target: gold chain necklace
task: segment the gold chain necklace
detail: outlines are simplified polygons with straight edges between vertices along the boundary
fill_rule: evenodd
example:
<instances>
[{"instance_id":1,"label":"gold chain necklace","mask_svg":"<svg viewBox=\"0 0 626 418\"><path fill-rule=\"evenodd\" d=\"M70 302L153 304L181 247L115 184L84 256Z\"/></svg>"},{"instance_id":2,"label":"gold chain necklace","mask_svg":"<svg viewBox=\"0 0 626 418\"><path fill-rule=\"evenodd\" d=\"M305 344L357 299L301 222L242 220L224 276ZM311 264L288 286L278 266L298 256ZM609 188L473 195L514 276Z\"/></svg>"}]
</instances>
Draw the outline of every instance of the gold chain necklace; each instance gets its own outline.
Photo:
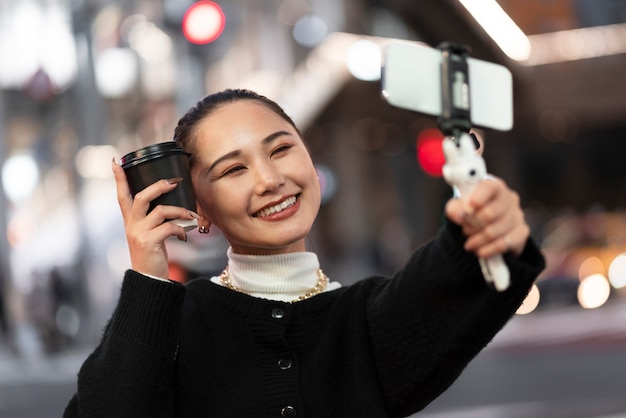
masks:
<instances>
[{"instance_id":1,"label":"gold chain necklace","mask_svg":"<svg viewBox=\"0 0 626 418\"><path fill-rule=\"evenodd\" d=\"M318 279L315 286L310 290L304 294L293 300L288 303L293 303L305 300L319 294L325 290L329 282L329 280L325 273L320 269L317 270ZM247 294L242 289L233 284L230 278L228 266L227 266L220 275L220 280L222 284L232 290L242 293Z\"/></svg>"}]
</instances>

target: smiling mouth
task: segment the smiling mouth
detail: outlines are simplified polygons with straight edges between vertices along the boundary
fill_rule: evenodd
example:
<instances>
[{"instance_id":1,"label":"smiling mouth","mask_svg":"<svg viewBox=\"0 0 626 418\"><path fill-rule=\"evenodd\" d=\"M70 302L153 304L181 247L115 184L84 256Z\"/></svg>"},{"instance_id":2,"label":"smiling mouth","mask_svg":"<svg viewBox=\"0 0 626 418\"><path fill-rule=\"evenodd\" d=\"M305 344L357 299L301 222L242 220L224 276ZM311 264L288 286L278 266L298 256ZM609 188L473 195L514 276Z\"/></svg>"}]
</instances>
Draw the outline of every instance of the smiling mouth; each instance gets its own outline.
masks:
<instances>
[{"instance_id":1,"label":"smiling mouth","mask_svg":"<svg viewBox=\"0 0 626 418\"><path fill-rule=\"evenodd\" d=\"M289 207L293 206L297 200L297 196L291 196L286 199L282 202L278 204L264 208L252 216L261 218L269 216L273 214L278 213Z\"/></svg>"}]
</instances>

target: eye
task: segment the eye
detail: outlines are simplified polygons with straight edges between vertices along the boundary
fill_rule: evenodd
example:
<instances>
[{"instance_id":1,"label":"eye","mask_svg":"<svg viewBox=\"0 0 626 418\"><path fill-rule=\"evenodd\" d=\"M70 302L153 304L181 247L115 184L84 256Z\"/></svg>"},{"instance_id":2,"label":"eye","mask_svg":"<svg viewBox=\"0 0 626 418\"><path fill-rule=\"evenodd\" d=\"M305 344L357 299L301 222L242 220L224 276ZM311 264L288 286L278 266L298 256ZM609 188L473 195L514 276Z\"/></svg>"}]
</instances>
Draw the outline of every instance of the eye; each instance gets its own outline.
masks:
<instances>
[{"instance_id":1,"label":"eye","mask_svg":"<svg viewBox=\"0 0 626 418\"><path fill-rule=\"evenodd\" d=\"M285 152L291 148L292 146L293 145L286 144L285 145L281 145L276 148L272 151L272 155L280 154Z\"/></svg>"},{"instance_id":2,"label":"eye","mask_svg":"<svg viewBox=\"0 0 626 418\"><path fill-rule=\"evenodd\" d=\"M237 166L230 167L224 171L221 175L221 177L231 175L245 169L245 167L241 165L235 165Z\"/></svg>"}]
</instances>

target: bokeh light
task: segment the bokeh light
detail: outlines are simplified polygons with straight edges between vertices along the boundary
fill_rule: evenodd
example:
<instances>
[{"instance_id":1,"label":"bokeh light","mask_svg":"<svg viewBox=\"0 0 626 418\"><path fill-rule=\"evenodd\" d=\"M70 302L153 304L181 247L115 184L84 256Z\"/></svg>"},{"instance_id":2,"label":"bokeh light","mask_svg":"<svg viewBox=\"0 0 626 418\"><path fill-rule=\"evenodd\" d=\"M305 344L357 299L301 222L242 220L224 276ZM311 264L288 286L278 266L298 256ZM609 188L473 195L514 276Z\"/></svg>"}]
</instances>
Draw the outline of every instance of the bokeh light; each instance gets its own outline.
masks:
<instances>
[{"instance_id":1,"label":"bokeh light","mask_svg":"<svg viewBox=\"0 0 626 418\"><path fill-rule=\"evenodd\" d=\"M305 47L313 47L319 45L324 38L328 33L328 28L324 20L318 16L309 14L298 19L293 28L293 37L296 42Z\"/></svg>"},{"instance_id":2,"label":"bokeh light","mask_svg":"<svg viewBox=\"0 0 626 418\"><path fill-rule=\"evenodd\" d=\"M528 314L534 311L538 307L540 300L540 292L538 286L534 283L527 296L516 312L517 314L522 315Z\"/></svg>"},{"instance_id":3,"label":"bokeh light","mask_svg":"<svg viewBox=\"0 0 626 418\"><path fill-rule=\"evenodd\" d=\"M618 289L626 286L626 253L621 253L614 258L609 267L608 272L608 277L610 282L612 286Z\"/></svg>"},{"instance_id":4,"label":"bokeh light","mask_svg":"<svg viewBox=\"0 0 626 418\"><path fill-rule=\"evenodd\" d=\"M590 276L596 274L605 275L605 267L602 261L596 256L592 256L585 259L581 264L579 268L578 276L581 281Z\"/></svg>"},{"instance_id":5,"label":"bokeh light","mask_svg":"<svg viewBox=\"0 0 626 418\"><path fill-rule=\"evenodd\" d=\"M75 161L77 172L84 178L108 178L112 176L111 159L118 154L117 150L112 146L104 145L102 146L86 146L79 150L76 156Z\"/></svg>"},{"instance_id":6,"label":"bokeh light","mask_svg":"<svg viewBox=\"0 0 626 418\"><path fill-rule=\"evenodd\" d=\"M442 177L443 166L445 163L445 156L442 147L444 136L438 129L432 128L423 130L418 136L417 141L417 158L418 162L424 171L429 175L435 177Z\"/></svg>"},{"instance_id":7,"label":"bokeh light","mask_svg":"<svg viewBox=\"0 0 626 418\"><path fill-rule=\"evenodd\" d=\"M586 309L592 309L600 307L606 303L610 295L610 286L606 277L600 274L594 274L583 279L580 284L577 294L578 300L581 306Z\"/></svg>"},{"instance_id":8,"label":"bokeh light","mask_svg":"<svg viewBox=\"0 0 626 418\"><path fill-rule=\"evenodd\" d=\"M220 36L224 29L226 24L226 18L222 9L217 3L210 1L198 1L190 6L183 17L182 24L183 34L188 41L195 44L207 44L213 42Z\"/></svg>"},{"instance_id":9,"label":"bokeh light","mask_svg":"<svg viewBox=\"0 0 626 418\"><path fill-rule=\"evenodd\" d=\"M59 6L51 4L44 8L38 7L35 2L23 0L15 3L15 5L0 17L0 87L21 88L39 72L43 73L48 77L58 92L65 89L75 80L77 73L77 59L76 44L72 35L69 14Z\"/></svg>"},{"instance_id":10,"label":"bokeh light","mask_svg":"<svg viewBox=\"0 0 626 418\"><path fill-rule=\"evenodd\" d=\"M39 171L37 163L33 156L29 154L18 154L10 157L6 160L2 168L2 182L6 196L14 203L18 203L31 195L38 184L39 176Z\"/></svg>"},{"instance_id":11,"label":"bokeh light","mask_svg":"<svg viewBox=\"0 0 626 418\"><path fill-rule=\"evenodd\" d=\"M382 54L380 46L369 40L359 40L352 45L348 51L347 58L347 63L348 69L352 76L360 80L367 81L375 81L380 80L381 76Z\"/></svg>"},{"instance_id":12,"label":"bokeh light","mask_svg":"<svg viewBox=\"0 0 626 418\"><path fill-rule=\"evenodd\" d=\"M167 34L153 23L147 21L144 16L135 15L126 19L124 23L127 27L127 41L132 49L136 51L147 63L159 63L170 57L173 49L172 41Z\"/></svg>"},{"instance_id":13,"label":"bokeh light","mask_svg":"<svg viewBox=\"0 0 626 418\"><path fill-rule=\"evenodd\" d=\"M96 82L98 89L103 96L109 98L118 98L127 94L135 85L138 79L138 74L139 70L136 56L133 51L128 48L111 48L102 52L96 59L95 68Z\"/></svg>"}]
</instances>

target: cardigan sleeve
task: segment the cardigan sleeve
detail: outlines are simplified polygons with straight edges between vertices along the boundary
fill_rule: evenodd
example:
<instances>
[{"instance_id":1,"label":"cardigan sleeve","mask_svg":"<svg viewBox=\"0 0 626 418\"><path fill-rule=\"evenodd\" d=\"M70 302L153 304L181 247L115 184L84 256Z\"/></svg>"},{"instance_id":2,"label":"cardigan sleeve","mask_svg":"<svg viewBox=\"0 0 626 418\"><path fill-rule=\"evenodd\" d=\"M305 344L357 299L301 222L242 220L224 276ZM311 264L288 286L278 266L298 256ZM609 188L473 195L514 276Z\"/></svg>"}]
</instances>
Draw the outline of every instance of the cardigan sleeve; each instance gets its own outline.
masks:
<instances>
[{"instance_id":1,"label":"cardigan sleeve","mask_svg":"<svg viewBox=\"0 0 626 418\"><path fill-rule=\"evenodd\" d=\"M519 257L504 255L511 274L511 287L500 293L485 283L476 256L463 250L464 237L459 227L448 221L437 238L416 251L404 268L391 279L382 281L372 290L367 307L369 329L381 386L389 410L393 416L405 416L422 409L450 386L466 366L505 324L520 306L537 276L545 266L544 258L533 241L529 239L523 252Z\"/></svg>"},{"instance_id":2,"label":"cardigan sleeve","mask_svg":"<svg viewBox=\"0 0 626 418\"><path fill-rule=\"evenodd\" d=\"M118 304L106 328L100 344L85 361L78 374L77 392L67 405L64 418L93 417L160 417L173 416L173 401L174 391L172 383L178 339L180 311L185 293L185 287L176 283L168 283L150 279L130 270L125 275Z\"/></svg>"}]
</instances>

